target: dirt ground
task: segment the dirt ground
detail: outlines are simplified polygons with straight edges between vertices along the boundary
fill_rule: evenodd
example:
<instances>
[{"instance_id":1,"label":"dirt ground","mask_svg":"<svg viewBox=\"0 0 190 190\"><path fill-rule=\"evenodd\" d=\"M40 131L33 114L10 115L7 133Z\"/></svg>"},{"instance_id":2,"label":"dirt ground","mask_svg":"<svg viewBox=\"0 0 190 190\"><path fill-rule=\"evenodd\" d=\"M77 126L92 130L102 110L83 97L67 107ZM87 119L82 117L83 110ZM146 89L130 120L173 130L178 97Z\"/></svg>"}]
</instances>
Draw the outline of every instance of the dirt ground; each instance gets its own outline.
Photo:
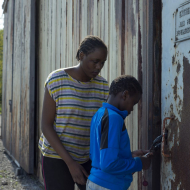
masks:
<instances>
[{"instance_id":1,"label":"dirt ground","mask_svg":"<svg viewBox=\"0 0 190 190\"><path fill-rule=\"evenodd\" d=\"M2 140L0 138L0 190L44 190L44 186L40 183L36 177L32 175L27 175L26 173L21 175L16 175L18 172L18 167L14 162L11 157L8 156L3 146Z\"/></svg>"}]
</instances>

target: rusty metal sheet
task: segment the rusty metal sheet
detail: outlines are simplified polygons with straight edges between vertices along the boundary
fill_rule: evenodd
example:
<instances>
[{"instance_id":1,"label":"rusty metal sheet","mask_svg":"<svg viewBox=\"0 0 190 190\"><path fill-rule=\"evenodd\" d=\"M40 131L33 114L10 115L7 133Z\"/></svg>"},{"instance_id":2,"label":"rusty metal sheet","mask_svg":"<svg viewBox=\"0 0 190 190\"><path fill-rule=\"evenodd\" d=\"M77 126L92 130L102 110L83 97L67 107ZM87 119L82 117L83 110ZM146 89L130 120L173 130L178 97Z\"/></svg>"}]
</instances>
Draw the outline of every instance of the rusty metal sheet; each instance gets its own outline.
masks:
<instances>
[{"instance_id":1,"label":"rusty metal sheet","mask_svg":"<svg viewBox=\"0 0 190 190\"><path fill-rule=\"evenodd\" d=\"M138 37L138 25L139 21L138 12L138 4L139 4L138 0L134 1L130 0L128 1L123 1L122 9L120 10L121 14L121 18L117 18L120 20L121 34L121 48L122 74L128 74L138 78L138 42L139 44ZM139 148L138 141L139 132L138 127L138 106L134 106L134 110L130 116L126 120L126 126L130 137L131 149L133 151L138 149ZM138 188L138 173L135 173L133 177L133 181L129 189L134 190L132 189L137 190Z\"/></svg>"},{"instance_id":2,"label":"rusty metal sheet","mask_svg":"<svg viewBox=\"0 0 190 190\"><path fill-rule=\"evenodd\" d=\"M189 117L190 111L190 101L189 96L190 90L189 85L190 77L189 79L190 63L190 39L175 43L175 30L176 26L175 17L180 15L177 13L178 9L182 4L186 2L190 5L190 1L186 1L180 0L175 2L170 0L168 1L163 0L163 5L162 18L164 18L162 22L162 37L163 35L162 44L162 111L162 120L166 117L173 115L176 119L166 122L166 128L168 132L168 138L167 143L164 150L166 154L170 154L169 158L162 157L161 174L161 179L162 189L167 189L171 190L176 189L180 190L183 189L189 189L190 183L188 177L190 174L190 165L188 159L190 150L188 145L190 142L188 135L189 133L189 125L190 121Z\"/></svg>"},{"instance_id":3,"label":"rusty metal sheet","mask_svg":"<svg viewBox=\"0 0 190 190\"><path fill-rule=\"evenodd\" d=\"M152 116L152 132L150 133L151 137L149 139L149 146L155 138L161 134L161 82L161 30L161 18L162 6L161 1L154 1L153 6L152 12L153 16L152 23L153 21L153 30L152 28L153 36L153 55L152 53L153 61L153 77L152 82L153 88L152 93L153 91L152 98L152 110L149 111L153 113ZM159 190L160 190L160 165L161 167L160 151L157 151L152 161L152 166L151 171L152 169L151 177L152 185L152 189Z\"/></svg>"},{"instance_id":4,"label":"rusty metal sheet","mask_svg":"<svg viewBox=\"0 0 190 190\"><path fill-rule=\"evenodd\" d=\"M139 103L138 108L138 122L137 126L138 136L138 143L137 147L145 149L149 148L154 138L161 134L160 127L160 121L161 109L160 111L161 104L160 100L161 94L161 82L160 78L161 74L161 60L160 58L161 54L160 50L161 44L161 1L144 1L128 2L128 7L132 7L132 4L134 10L130 10L127 15L128 23L131 23L126 30L127 30L128 41L125 43L131 43L132 48L128 46L129 55L134 63L138 63L137 69L134 69L134 71L138 71L138 74L134 73L138 78L141 83L143 91L142 99ZM148 187L143 187L142 184L143 179L141 173L139 173L138 177L138 189L160 189L160 180L159 175L160 171L159 166L160 161L159 158L159 152L153 160L151 167L148 171L144 172L146 179L149 183ZM134 146L136 139L134 135ZM136 55L131 56L135 51ZM131 24L134 22L136 24Z\"/></svg>"}]
</instances>

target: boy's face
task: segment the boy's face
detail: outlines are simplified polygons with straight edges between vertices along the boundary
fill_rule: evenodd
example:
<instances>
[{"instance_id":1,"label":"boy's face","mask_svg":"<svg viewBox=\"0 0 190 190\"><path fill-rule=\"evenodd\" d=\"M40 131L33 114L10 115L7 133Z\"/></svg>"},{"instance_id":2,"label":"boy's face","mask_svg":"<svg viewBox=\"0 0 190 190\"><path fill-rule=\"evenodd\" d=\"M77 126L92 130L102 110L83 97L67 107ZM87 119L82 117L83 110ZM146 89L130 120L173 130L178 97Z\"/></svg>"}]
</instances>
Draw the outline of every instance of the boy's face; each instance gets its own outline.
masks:
<instances>
[{"instance_id":1,"label":"boy's face","mask_svg":"<svg viewBox=\"0 0 190 190\"><path fill-rule=\"evenodd\" d=\"M136 93L136 94L130 96L128 91L124 91L122 94L122 98L120 104L120 110L127 110L128 112L128 116L131 112L132 111L133 111L134 104L135 106L139 101L141 97L141 94L140 93Z\"/></svg>"}]
</instances>

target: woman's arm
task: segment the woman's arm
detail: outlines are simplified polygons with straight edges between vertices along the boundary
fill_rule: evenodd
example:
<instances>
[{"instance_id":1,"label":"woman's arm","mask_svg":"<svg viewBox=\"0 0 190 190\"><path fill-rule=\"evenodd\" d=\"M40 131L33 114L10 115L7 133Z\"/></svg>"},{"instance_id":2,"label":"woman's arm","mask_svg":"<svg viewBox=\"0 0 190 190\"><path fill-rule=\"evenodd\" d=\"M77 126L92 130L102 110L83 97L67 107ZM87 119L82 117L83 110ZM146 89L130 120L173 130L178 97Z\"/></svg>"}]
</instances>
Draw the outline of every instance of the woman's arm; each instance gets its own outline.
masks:
<instances>
[{"instance_id":1,"label":"woman's arm","mask_svg":"<svg viewBox=\"0 0 190 190\"><path fill-rule=\"evenodd\" d=\"M61 142L56 132L53 127L56 111L56 103L52 98L49 93L47 87L45 87L44 99L43 104L42 114L41 127L43 133L46 138L50 144L53 148L64 161L67 165L73 178L74 182L78 183L79 184L85 184L86 182L84 177L83 174L87 177L88 177L88 175L84 168L82 166L72 159L72 158Z\"/></svg>"}]
</instances>

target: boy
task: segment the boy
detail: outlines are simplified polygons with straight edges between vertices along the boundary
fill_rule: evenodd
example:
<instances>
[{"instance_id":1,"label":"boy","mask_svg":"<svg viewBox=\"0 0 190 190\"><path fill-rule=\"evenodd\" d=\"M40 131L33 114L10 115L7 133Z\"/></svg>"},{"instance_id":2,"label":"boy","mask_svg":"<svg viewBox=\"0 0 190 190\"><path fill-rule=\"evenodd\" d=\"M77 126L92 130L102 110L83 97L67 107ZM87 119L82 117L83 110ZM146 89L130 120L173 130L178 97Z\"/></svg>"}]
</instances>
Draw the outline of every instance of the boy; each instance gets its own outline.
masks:
<instances>
[{"instance_id":1,"label":"boy","mask_svg":"<svg viewBox=\"0 0 190 190\"><path fill-rule=\"evenodd\" d=\"M92 167L87 183L87 190L93 189L104 190L108 189L115 190L127 190L130 185L132 181L132 174L143 169L148 169L150 165L150 158L146 157L134 157L144 155L146 153L142 151L137 151L131 152L130 147L130 142L128 134L125 125L124 120L128 114L129 115L132 110L133 112L133 106L138 103L140 98L142 94L142 89L138 81L134 77L130 76L122 75L114 80L111 84L109 92L109 97L107 103L103 103L103 105L96 113L93 117L91 122L90 143L90 157L92 161Z\"/></svg>"}]
</instances>

